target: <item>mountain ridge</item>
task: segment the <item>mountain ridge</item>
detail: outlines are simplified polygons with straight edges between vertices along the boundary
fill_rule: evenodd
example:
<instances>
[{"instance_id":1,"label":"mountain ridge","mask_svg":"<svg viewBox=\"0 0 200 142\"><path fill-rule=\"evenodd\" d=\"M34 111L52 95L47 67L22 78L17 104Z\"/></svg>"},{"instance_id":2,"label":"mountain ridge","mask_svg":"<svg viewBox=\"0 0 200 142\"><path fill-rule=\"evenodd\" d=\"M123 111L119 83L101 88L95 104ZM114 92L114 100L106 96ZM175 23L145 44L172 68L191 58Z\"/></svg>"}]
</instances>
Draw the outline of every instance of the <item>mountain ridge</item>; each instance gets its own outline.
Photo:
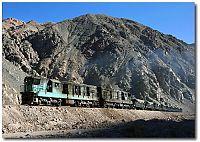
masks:
<instances>
[{"instance_id":1,"label":"mountain ridge","mask_svg":"<svg viewBox=\"0 0 200 142\"><path fill-rule=\"evenodd\" d=\"M123 17L119 18L117 17L113 17L109 15L103 14L94 14L86 13L88 14L84 14L73 18L67 19L57 22L52 22L48 21L44 22L39 22L32 20L27 21L29 22L25 22L16 18L12 17L6 18L1 20L4 21L12 19L23 22L23 23L27 23L27 24L31 22L37 23L42 25L45 24L50 23L57 24L68 21L74 21L72 20L77 19L81 17L90 16L101 16L113 18L118 19L130 21L137 24L141 25L147 28L151 28L149 29L153 30L157 32L159 32L162 34L164 34L172 37L175 38L175 39L180 41L186 44L193 46L195 44L193 43L186 43L184 40L177 38L171 34L169 34L161 32L158 30L155 29L150 27L151 26L147 26L135 21L135 20L130 19Z\"/></svg>"},{"instance_id":2,"label":"mountain ridge","mask_svg":"<svg viewBox=\"0 0 200 142\"><path fill-rule=\"evenodd\" d=\"M3 25L4 31L2 36L3 38L3 57L13 63L25 72L63 80L72 80L78 83L83 83L102 86L116 87L130 92L138 98L146 98L149 100L158 100L161 96L175 104L184 105L184 101L194 104L195 96L195 66L194 49L186 43L170 35L166 35L151 28L138 23L134 21L122 18L112 18L114 17L98 14L87 14L71 19L56 23L39 24L34 22L24 23L24 27L10 29L4 28L4 22Z\"/></svg>"}]
</instances>

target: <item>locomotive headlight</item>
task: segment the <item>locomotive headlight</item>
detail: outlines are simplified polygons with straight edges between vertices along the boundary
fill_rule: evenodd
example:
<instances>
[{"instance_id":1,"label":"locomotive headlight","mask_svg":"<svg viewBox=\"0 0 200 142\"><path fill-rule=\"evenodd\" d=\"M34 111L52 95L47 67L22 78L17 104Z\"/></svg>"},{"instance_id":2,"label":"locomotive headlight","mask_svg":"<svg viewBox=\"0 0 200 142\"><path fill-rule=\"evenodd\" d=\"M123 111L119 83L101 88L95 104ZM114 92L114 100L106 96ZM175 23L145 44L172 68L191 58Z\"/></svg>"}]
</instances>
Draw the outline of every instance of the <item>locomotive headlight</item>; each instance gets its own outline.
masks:
<instances>
[{"instance_id":1,"label":"locomotive headlight","mask_svg":"<svg viewBox=\"0 0 200 142\"><path fill-rule=\"evenodd\" d=\"M33 91L36 92L37 92L37 85L33 85Z\"/></svg>"},{"instance_id":2,"label":"locomotive headlight","mask_svg":"<svg viewBox=\"0 0 200 142\"><path fill-rule=\"evenodd\" d=\"M42 86L38 85L33 85L33 87L32 87L34 92L36 93L37 92L43 90L43 86L41 85Z\"/></svg>"}]
</instances>

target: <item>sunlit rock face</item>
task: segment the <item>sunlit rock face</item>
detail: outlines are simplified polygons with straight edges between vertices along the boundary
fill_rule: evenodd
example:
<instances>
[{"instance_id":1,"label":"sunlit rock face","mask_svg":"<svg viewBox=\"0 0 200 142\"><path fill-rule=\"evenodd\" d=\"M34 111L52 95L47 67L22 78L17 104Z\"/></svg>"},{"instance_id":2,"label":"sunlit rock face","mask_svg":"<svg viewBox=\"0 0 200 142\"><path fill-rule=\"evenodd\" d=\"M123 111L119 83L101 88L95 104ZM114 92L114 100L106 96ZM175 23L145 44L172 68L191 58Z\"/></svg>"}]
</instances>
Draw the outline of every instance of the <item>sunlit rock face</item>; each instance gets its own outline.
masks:
<instances>
[{"instance_id":1,"label":"sunlit rock face","mask_svg":"<svg viewBox=\"0 0 200 142\"><path fill-rule=\"evenodd\" d=\"M115 18L104 15L96 15L88 14L70 20L66 20L58 23L39 23L32 21L26 23L12 18L3 20L3 57L28 74L32 74L65 80L71 80L75 82L122 89L130 92L138 98L143 99L145 98L150 101L159 101L161 97L172 104L184 107L186 111L195 111L195 49L194 44L190 45L176 38L171 35L167 35L131 20L120 18Z\"/></svg>"}]
</instances>

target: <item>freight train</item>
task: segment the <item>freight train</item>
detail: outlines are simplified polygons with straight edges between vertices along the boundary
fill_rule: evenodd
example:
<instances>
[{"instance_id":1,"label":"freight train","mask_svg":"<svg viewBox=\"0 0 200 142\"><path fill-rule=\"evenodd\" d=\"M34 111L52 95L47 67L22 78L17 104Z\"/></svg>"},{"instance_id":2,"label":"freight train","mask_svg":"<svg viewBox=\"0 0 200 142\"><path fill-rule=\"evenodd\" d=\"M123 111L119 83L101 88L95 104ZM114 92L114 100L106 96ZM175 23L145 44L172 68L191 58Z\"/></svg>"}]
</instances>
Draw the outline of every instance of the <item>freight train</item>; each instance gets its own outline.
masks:
<instances>
[{"instance_id":1,"label":"freight train","mask_svg":"<svg viewBox=\"0 0 200 142\"><path fill-rule=\"evenodd\" d=\"M46 105L57 106L66 105L78 107L90 107L113 108L122 108L133 109L150 110L167 111L180 112L183 110L180 108L172 106L166 102L162 101L158 102L151 102L135 98L134 96L129 93L119 89L105 88L92 85L81 84L77 84L69 81L61 81L54 79L50 79L39 77L28 76L24 78L24 83L21 87L22 100L22 104L35 105Z\"/></svg>"}]
</instances>

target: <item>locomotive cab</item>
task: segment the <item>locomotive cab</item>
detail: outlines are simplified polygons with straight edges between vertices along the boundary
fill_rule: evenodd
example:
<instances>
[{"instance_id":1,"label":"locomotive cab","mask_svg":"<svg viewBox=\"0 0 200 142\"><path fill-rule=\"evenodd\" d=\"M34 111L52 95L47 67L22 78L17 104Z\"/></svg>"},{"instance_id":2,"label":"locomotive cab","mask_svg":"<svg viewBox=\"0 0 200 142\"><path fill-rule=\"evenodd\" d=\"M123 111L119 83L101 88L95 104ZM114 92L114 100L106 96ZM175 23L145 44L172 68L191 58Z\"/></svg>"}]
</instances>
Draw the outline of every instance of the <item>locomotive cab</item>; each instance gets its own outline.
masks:
<instances>
[{"instance_id":1,"label":"locomotive cab","mask_svg":"<svg viewBox=\"0 0 200 142\"><path fill-rule=\"evenodd\" d=\"M50 79L47 83L47 90L46 88L47 92L52 92L50 93L54 92L53 93L57 92L61 92L62 88L61 90L61 82L57 80L53 79Z\"/></svg>"},{"instance_id":2,"label":"locomotive cab","mask_svg":"<svg viewBox=\"0 0 200 142\"><path fill-rule=\"evenodd\" d=\"M40 84L41 79L38 77L26 76L28 77L25 77L24 81L24 85L21 86L21 90L20 92L22 95L22 104L32 104L32 102L34 102L35 93L39 90L41 89Z\"/></svg>"},{"instance_id":3,"label":"locomotive cab","mask_svg":"<svg viewBox=\"0 0 200 142\"><path fill-rule=\"evenodd\" d=\"M21 91L24 92L34 92L35 91L35 87L40 84L40 78L34 77L25 77L24 82L24 90Z\"/></svg>"}]
</instances>

